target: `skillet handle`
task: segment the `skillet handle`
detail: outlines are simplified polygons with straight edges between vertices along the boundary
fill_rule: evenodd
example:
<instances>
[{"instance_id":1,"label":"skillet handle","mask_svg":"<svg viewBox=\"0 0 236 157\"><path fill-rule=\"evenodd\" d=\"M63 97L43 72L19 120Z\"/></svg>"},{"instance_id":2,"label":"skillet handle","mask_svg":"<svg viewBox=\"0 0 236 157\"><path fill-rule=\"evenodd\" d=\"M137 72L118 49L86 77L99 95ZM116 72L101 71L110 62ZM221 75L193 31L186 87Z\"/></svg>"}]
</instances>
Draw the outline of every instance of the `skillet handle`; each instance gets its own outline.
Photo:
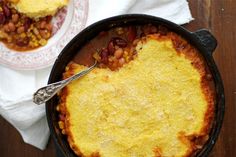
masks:
<instances>
[{"instance_id":1,"label":"skillet handle","mask_svg":"<svg viewBox=\"0 0 236 157\"><path fill-rule=\"evenodd\" d=\"M193 34L200 42L203 47L212 55L217 45L217 41L213 35L206 29L201 29L195 32L193 32Z\"/></svg>"}]
</instances>

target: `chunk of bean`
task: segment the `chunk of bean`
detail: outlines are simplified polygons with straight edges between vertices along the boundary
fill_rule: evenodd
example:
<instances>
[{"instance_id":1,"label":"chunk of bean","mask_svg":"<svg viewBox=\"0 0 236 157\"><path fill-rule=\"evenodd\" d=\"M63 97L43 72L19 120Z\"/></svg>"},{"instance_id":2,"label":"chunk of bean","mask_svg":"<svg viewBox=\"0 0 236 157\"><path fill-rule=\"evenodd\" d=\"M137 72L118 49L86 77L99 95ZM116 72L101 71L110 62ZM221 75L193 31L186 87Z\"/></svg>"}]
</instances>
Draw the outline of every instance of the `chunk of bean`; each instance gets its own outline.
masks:
<instances>
[{"instance_id":1,"label":"chunk of bean","mask_svg":"<svg viewBox=\"0 0 236 157\"><path fill-rule=\"evenodd\" d=\"M52 24L46 24L45 28L50 32L52 32L53 28Z\"/></svg>"},{"instance_id":2,"label":"chunk of bean","mask_svg":"<svg viewBox=\"0 0 236 157\"><path fill-rule=\"evenodd\" d=\"M118 59L122 57L123 53L123 49L121 48L120 48L116 50L114 54L114 56Z\"/></svg>"},{"instance_id":3,"label":"chunk of bean","mask_svg":"<svg viewBox=\"0 0 236 157\"><path fill-rule=\"evenodd\" d=\"M8 24L5 24L3 27L4 31L6 32L10 32L10 29Z\"/></svg>"},{"instance_id":4,"label":"chunk of bean","mask_svg":"<svg viewBox=\"0 0 236 157\"><path fill-rule=\"evenodd\" d=\"M29 29L32 22L31 19L27 18L26 18L24 22L24 28L26 32L28 29Z\"/></svg>"},{"instance_id":5,"label":"chunk of bean","mask_svg":"<svg viewBox=\"0 0 236 157\"><path fill-rule=\"evenodd\" d=\"M112 38L114 45L116 45L123 48L127 46L127 41L126 41L123 39L119 37L116 37Z\"/></svg>"},{"instance_id":6,"label":"chunk of bean","mask_svg":"<svg viewBox=\"0 0 236 157\"><path fill-rule=\"evenodd\" d=\"M16 28L13 22L9 22L8 26L10 31L13 32L17 29Z\"/></svg>"},{"instance_id":7,"label":"chunk of bean","mask_svg":"<svg viewBox=\"0 0 236 157\"><path fill-rule=\"evenodd\" d=\"M39 33L42 38L46 39L50 38L50 33L46 30L40 30Z\"/></svg>"},{"instance_id":8,"label":"chunk of bean","mask_svg":"<svg viewBox=\"0 0 236 157\"><path fill-rule=\"evenodd\" d=\"M109 54L112 54L110 55L114 54L115 49L112 39L108 44L108 48Z\"/></svg>"},{"instance_id":9,"label":"chunk of bean","mask_svg":"<svg viewBox=\"0 0 236 157\"><path fill-rule=\"evenodd\" d=\"M46 27L46 23L47 25L46 21L41 21L40 23L40 27L41 29L45 29Z\"/></svg>"},{"instance_id":10,"label":"chunk of bean","mask_svg":"<svg viewBox=\"0 0 236 157\"><path fill-rule=\"evenodd\" d=\"M0 12L0 24L4 24L6 20L6 18L3 12Z\"/></svg>"},{"instance_id":11,"label":"chunk of bean","mask_svg":"<svg viewBox=\"0 0 236 157\"><path fill-rule=\"evenodd\" d=\"M17 33L20 34L24 32L25 30L24 26L19 27L17 29Z\"/></svg>"},{"instance_id":12,"label":"chunk of bean","mask_svg":"<svg viewBox=\"0 0 236 157\"><path fill-rule=\"evenodd\" d=\"M4 13L7 18L11 16L11 12L7 5L3 5L2 8Z\"/></svg>"},{"instance_id":13,"label":"chunk of bean","mask_svg":"<svg viewBox=\"0 0 236 157\"><path fill-rule=\"evenodd\" d=\"M101 56L101 62L105 64L108 63L108 54L109 56L108 51L107 49L102 49L100 56Z\"/></svg>"},{"instance_id":14,"label":"chunk of bean","mask_svg":"<svg viewBox=\"0 0 236 157\"><path fill-rule=\"evenodd\" d=\"M122 66L125 64L125 59L124 58L120 58L119 61L119 65Z\"/></svg>"},{"instance_id":15,"label":"chunk of bean","mask_svg":"<svg viewBox=\"0 0 236 157\"><path fill-rule=\"evenodd\" d=\"M12 17L12 21L13 23L17 23L19 20L19 15L17 14L13 14Z\"/></svg>"}]
</instances>

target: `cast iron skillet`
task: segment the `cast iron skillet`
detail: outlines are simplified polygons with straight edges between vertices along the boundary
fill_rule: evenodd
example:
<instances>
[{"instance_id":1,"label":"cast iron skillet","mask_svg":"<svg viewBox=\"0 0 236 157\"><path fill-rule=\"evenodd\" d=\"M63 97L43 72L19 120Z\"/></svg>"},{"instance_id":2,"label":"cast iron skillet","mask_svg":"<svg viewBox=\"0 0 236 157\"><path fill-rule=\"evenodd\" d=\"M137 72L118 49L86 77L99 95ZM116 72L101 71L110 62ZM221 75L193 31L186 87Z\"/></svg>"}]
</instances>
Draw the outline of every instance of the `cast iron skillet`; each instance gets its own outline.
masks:
<instances>
[{"instance_id":1,"label":"cast iron skillet","mask_svg":"<svg viewBox=\"0 0 236 157\"><path fill-rule=\"evenodd\" d=\"M66 66L78 52L85 43L89 41L96 36L99 32L118 26L132 25L141 24L149 24L158 25L160 24L167 27L172 31L180 35L186 39L199 50L199 51L205 59L208 66L212 74L215 84L216 94L215 115L213 125L208 142L204 146L196 155L198 157L203 157L207 156L213 147L219 134L222 125L224 113L224 106L225 102L223 84L219 73L212 56L213 52L217 45L217 41L211 34L208 30L204 29L199 30L195 32L191 32L178 25L164 19L152 16L145 15L139 14L128 14L126 15L122 15L109 18L95 23L85 29L80 33L73 38L69 43L62 51L55 62L51 72L48 84L61 80L62 74ZM48 123L51 133L56 145L65 157L72 157L76 156L70 148L65 137L61 134L58 125L58 114L56 111L56 106L58 103L58 99L55 95L51 100L46 103L46 112Z\"/></svg>"}]
</instances>

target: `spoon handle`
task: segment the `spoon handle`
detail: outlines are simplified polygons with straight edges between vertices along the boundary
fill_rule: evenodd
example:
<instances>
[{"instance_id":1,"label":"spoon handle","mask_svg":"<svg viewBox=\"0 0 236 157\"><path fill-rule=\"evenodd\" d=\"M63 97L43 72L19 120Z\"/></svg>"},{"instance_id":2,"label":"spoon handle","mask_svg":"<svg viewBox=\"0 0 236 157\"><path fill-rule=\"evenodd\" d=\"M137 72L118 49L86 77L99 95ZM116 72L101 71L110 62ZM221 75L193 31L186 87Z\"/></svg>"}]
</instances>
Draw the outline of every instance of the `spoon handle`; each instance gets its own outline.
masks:
<instances>
[{"instance_id":1,"label":"spoon handle","mask_svg":"<svg viewBox=\"0 0 236 157\"><path fill-rule=\"evenodd\" d=\"M50 84L39 89L34 93L33 98L33 102L39 105L44 103L50 99L64 87L72 81L81 77L82 76L83 76L89 72L96 66L97 62L95 62L95 64L88 68L68 78L64 80Z\"/></svg>"}]
</instances>

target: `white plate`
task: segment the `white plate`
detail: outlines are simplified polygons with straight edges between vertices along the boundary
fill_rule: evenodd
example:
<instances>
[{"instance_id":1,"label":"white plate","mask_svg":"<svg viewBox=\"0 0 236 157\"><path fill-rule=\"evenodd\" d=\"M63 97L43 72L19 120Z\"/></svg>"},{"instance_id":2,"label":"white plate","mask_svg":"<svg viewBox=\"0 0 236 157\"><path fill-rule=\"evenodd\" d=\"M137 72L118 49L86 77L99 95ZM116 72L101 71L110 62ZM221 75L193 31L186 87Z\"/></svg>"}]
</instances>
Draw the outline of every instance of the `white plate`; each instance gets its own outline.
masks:
<instances>
[{"instance_id":1,"label":"white plate","mask_svg":"<svg viewBox=\"0 0 236 157\"><path fill-rule=\"evenodd\" d=\"M24 70L34 70L44 68L49 66L53 64L58 55L68 42L77 34L84 28L87 20L88 10L88 0L71 0L67 8L61 10L53 19L53 23L54 27L53 32L55 33L48 42L46 46L31 51L23 52L17 52L13 50L8 49L3 43L0 43L0 64L9 67L13 69Z\"/></svg>"}]
</instances>

